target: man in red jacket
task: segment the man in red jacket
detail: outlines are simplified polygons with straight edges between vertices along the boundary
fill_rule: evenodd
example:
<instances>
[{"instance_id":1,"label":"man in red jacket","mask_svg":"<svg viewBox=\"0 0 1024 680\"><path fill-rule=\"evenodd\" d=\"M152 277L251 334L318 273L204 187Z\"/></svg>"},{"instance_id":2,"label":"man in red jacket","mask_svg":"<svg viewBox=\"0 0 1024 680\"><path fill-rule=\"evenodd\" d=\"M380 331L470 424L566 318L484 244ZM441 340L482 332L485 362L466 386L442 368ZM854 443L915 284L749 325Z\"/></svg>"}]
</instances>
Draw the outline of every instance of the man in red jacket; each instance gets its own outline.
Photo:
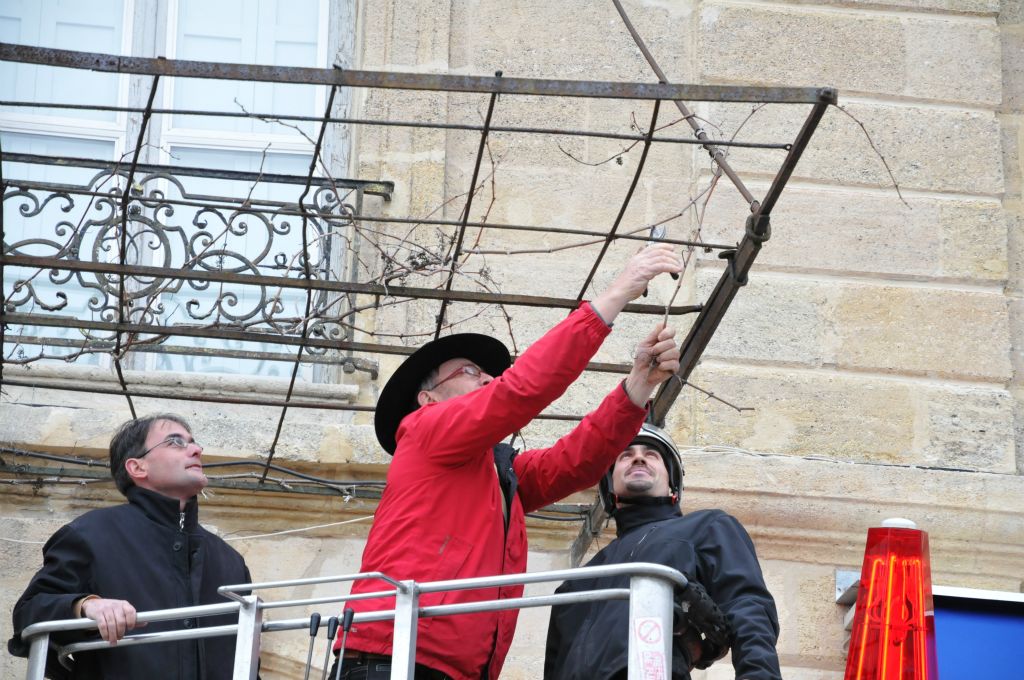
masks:
<instances>
[{"instance_id":1,"label":"man in red jacket","mask_svg":"<svg viewBox=\"0 0 1024 680\"><path fill-rule=\"evenodd\" d=\"M527 551L524 515L596 483L644 422L647 402L655 387L678 370L679 353L672 330L658 326L638 347L631 373L572 431L549 448L518 453L501 441L526 425L574 382L610 332L612 322L627 303L638 297L657 274L682 272L682 261L666 243L641 249L602 295L581 306L523 353L512 367L508 350L497 339L469 333L446 336L421 347L401 365L382 390L374 422L379 443L394 457L363 555L361 572L379 571L395 579L423 582L525 572ZM420 619L417 633L416 678L497 679L512 640L517 610ZM359 680L390 677L393 624L389 621L353 625L347 641L340 677ZM521 597L522 586L423 594L420 606ZM393 597L353 601L357 613L394 608ZM389 589L384 581L356 581L353 594Z\"/></svg>"}]
</instances>

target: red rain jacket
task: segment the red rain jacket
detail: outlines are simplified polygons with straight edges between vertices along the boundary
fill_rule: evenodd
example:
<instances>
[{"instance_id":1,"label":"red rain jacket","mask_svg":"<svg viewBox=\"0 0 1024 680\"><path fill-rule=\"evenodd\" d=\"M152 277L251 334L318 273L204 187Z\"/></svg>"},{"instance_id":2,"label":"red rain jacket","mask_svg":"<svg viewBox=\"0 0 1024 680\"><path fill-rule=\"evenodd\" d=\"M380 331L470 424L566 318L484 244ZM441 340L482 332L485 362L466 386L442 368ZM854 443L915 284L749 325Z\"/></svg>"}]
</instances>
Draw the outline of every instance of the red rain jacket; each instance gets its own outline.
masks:
<instances>
[{"instance_id":1,"label":"red rain jacket","mask_svg":"<svg viewBox=\"0 0 1024 680\"><path fill-rule=\"evenodd\" d=\"M524 515L595 484L636 434L647 412L631 402L621 384L571 432L549 448L524 451L511 462L518 482L506 530L493 446L526 425L575 381L610 331L587 302L528 349L501 377L469 394L422 407L404 418L397 432L397 447L363 555L361 572L378 571L396 579L423 582L525 572L528 555ZM447 673L457 680L479 680L486 666L485 678L497 678L512 641L518 610L419 619L416 662ZM348 637L346 649L387 655L392 653L392 621L355 624ZM522 596L522 586L425 594L420 597L420 607ZM357 612L394 609L394 597L351 602ZM391 589L385 581L371 580L355 582L352 593Z\"/></svg>"}]
</instances>

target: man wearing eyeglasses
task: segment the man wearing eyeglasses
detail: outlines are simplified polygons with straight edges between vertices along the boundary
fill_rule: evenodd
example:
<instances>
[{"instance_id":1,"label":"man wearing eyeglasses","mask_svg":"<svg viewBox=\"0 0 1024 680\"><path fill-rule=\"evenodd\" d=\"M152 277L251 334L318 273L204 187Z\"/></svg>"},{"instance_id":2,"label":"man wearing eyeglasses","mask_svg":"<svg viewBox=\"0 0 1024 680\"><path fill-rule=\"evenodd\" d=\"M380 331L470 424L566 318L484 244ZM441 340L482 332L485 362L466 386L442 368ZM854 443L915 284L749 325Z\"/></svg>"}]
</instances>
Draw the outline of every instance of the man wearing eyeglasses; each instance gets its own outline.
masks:
<instances>
[{"instance_id":1,"label":"man wearing eyeglasses","mask_svg":"<svg viewBox=\"0 0 1024 680\"><path fill-rule=\"evenodd\" d=\"M28 646L19 633L26 627L36 622L84 617L96 620L100 637L114 645L129 631L145 624L147 633L235 623L236 617L227 615L138 624L135 612L226 602L215 590L222 585L251 582L249 572L240 554L198 523L197 494L208 484L201 462L202 446L195 441L187 421L173 414L161 414L125 422L114 436L109 446L111 474L119 491L127 497L127 504L90 511L57 531L43 547L44 562L13 610L14 635L7 645L12 655L27 656ZM109 649L76 654L71 670L63 668L52 653L47 660L47 678L127 678L219 680L231 678L234 653L234 636L229 636ZM80 633L56 633L51 639L61 645L84 639Z\"/></svg>"},{"instance_id":2,"label":"man wearing eyeglasses","mask_svg":"<svg viewBox=\"0 0 1024 680\"><path fill-rule=\"evenodd\" d=\"M550 448L519 452L500 442L529 423L577 379L610 332L612 323L627 303L641 295L655 275L682 271L681 258L667 245L656 245L639 251L607 289L591 302L585 303L526 350L512 366L508 349L495 338L469 333L446 336L422 346L398 368L380 394L375 415L376 434L383 448L394 456L363 556L361 571L424 582L519 573L526 570L527 545L524 515L595 484L640 428L646 414L646 403L655 387L678 370L679 353L670 330L658 326L638 345L631 373L605 397L600 406ZM419 619L415 678L497 679L513 637L517 610ZM392 622L358 623L351 630L340 666L330 675L355 680L374 680L391 676ZM420 607L520 596L522 586L422 594ZM394 608L393 597L351 602L357 613ZM354 583L352 593L387 590L387 583L365 579Z\"/></svg>"}]
</instances>

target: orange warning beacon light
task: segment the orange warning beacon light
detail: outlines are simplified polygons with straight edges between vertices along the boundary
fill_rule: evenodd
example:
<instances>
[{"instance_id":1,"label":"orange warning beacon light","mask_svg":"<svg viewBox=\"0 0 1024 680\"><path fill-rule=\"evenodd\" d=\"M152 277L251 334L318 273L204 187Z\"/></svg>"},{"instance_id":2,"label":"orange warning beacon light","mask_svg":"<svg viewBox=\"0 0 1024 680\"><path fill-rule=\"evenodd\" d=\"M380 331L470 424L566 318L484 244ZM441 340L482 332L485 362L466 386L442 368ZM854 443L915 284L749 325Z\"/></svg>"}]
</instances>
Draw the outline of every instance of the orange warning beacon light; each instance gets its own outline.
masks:
<instances>
[{"instance_id":1,"label":"orange warning beacon light","mask_svg":"<svg viewBox=\"0 0 1024 680\"><path fill-rule=\"evenodd\" d=\"M934 641L934 614L927 533L918 529L912 521L901 519L890 519L883 522L883 526L869 529L856 606L845 675L845 680L938 680Z\"/></svg>"}]
</instances>

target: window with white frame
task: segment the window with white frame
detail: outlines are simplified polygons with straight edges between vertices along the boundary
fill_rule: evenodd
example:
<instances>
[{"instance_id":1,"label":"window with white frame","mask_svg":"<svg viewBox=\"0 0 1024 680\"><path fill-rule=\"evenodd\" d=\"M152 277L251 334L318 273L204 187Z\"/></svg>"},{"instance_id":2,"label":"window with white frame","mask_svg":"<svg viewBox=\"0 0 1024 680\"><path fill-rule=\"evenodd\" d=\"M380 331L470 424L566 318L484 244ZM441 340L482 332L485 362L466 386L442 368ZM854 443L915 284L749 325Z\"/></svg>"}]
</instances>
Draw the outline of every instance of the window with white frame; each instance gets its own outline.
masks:
<instances>
[{"instance_id":1,"label":"window with white frame","mask_svg":"<svg viewBox=\"0 0 1024 680\"><path fill-rule=\"evenodd\" d=\"M0 41L95 52L218 62L322 67L328 65L328 44L350 45L353 41L332 36L330 26L348 26L331 14L348 13L350 0L171 0L165 3L119 0L76 3L58 0L0 0ZM306 116L321 116L326 103L325 87L198 79L164 79L153 106L176 112L152 117L139 161L163 165L266 174L304 175L309 171L316 122L188 114L203 111ZM245 202L273 206L295 202L302 187L294 185L184 175L154 175L137 188L140 200L130 213L136 232L144 233L146 246L133 247L133 260L165 267L177 257L216 260L220 266L240 272L295 271L301 245L300 216L249 213L226 200L221 211L174 209L141 199L151 187L186 204L194 197L245 197ZM128 161L138 136L140 116L122 112L50 107L0 107L0 133L5 154L18 152L54 156ZM141 109L149 94L150 78L5 63L0 66L0 100L57 104L99 104ZM201 288L169 286L139 315L155 315L164 325L251 319L256 327L260 310L274 305L283 317L301 320L306 294L285 288L269 301L257 292L226 292L223 285ZM242 345L229 339L175 338L178 352L135 354L131 366L147 369L271 375L290 375L291 365L232 355ZM41 181L115 185L117 177L65 166L32 166ZM336 252L345 245L327 230L308 233L310 260L341 261ZM16 202L4 201L8 242L25 237L29 228ZM70 299L61 313L86 317L103 314L83 299ZM75 210L83 214L96 209L95 201L77 199ZM5 177L28 171L18 163L4 162ZM99 244L87 244L111 256L110 244L97 235ZM31 254L52 255L59 238L56 245L41 245ZM56 296L56 290L33 287L39 298ZM313 379L313 368L304 364L299 378ZM76 225L86 217L74 214L61 218ZM93 194L104 192L105 186L92 186ZM9 270L6 279L27 271ZM49 338L64 332L48 328ZM144 289L148 282L136 280L133 284Z\"/></svg>"},{"instance_id":2,"label":"window with white frame","mask_svg":"<svg viewBox=\"0 0 1024 680\"><path fill-rule=\"evenodd\" d=\"M73 3L56 0L0 0L0 41L123 55L130 46L125 0L101 0L91 3ZM4 152L108 160L116 158L124 149L127 115L119 112L72 109L14 107L0 106L0 128ZM117 106L126 104L128 82L126 76L0 62L0 100L80 105L101 102ZM26 193L24 198L17 196L4 202L5 237L9 243L31 242L20 251L30 255L51 256L70 243L71 233L89 220L93 201L77 200L69 211L69 202ZM9 268L5 276L9 281L24 280L31 282L10 294L26 311L57 306L62 314L87 317L97 311L89 309L89 296L83 289L64 285L61 276L55 281L45 273L23 268ZM104 183L91 181L97 170L64 166L44 166L4 162L4 177L16 175L41 183L98 184L101 191ZM71 329L27 326L21 329L22 337L47 337L68 342L47 348L47 355L56 357L72 355L76 332ZM5 355L16 359L26 352L17 342L4 347ZM94 364L104 362L100 354L81 356L80 362ZM38 224L54 225L40 234Z\"/></svg>"}]
</instances>

